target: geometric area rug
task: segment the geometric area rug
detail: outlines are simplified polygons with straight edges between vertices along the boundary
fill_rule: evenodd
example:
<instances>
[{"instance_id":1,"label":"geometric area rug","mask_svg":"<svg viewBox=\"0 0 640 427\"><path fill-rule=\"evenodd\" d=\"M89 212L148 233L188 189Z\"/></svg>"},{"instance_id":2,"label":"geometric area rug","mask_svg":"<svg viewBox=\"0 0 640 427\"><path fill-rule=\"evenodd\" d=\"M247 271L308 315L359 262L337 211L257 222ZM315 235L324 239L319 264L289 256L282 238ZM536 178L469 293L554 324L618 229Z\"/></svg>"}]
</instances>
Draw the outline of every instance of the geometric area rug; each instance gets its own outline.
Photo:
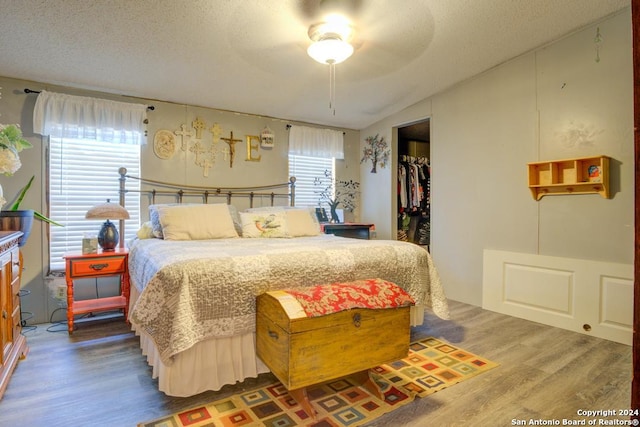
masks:
<instances>
[{"instance_id":1,"label":"geometric area rug","mask_svg":"<svg viewBox=\"0 0 640 427\"><path fill-rule=\"evenodd\" d=\"M214 426L227 427L252 426L284 427L297 426L332 427L353 427L365 424L401 406L409 404L416 398L424 397L494 368L497 364L438 339L430 337L411 343L408 357L391 363L378 366L372 369L372 376L381 389L385 400L379 399L364 388L359 386L348 377L341 378L307 388L308 397L317 413L315 419L311 418L289 394L284 386L276 381L269 385L176 413L151 421L140 423L137 427L210 427Z\"/></svg>"}]
</instances>

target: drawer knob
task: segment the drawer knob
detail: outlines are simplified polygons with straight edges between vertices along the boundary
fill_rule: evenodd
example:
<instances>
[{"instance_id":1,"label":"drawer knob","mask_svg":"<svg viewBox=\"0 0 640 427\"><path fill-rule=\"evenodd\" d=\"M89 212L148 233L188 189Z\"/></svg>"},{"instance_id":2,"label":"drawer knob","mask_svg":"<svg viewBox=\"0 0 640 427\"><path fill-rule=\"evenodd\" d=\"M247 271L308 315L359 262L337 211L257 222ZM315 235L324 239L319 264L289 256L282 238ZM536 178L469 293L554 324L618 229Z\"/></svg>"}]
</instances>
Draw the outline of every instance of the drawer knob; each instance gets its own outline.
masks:
<instances>
[{"instance_id":1,"label":"drawer knob","mask_svg":"<svg viewBox=\"0 0 640 427\"><path fill-rule=\"evenodd\" d=\"M99 271L107 267L108 267L108 263L102 263L100 264L90 264L89 267L94 270L97 271Z\"/></svg>"},{"instance_id":2,"label":"drawer knob","mask_svg":"<svg viewBox=\"0 0 640 427\"><path fill-rule=\"evenodd\" d=\"M353 323L356 328L359 328L361 325L361 314L359 313L357 313L353 315Z\"/></svg>"},{"instance_id":3,"label":"drawer knob","mask_svg":"<svg viewBox=\"0 0 640 427\"><path fill-rule=\"evenodd\" d=\"M6 310L2 310L2 317L3 319L7 319L8 318L8 314Z\"/></svg>"},{"instance_id":4,"label":"drawer knob","mask_svg":"<svg viewBox=\"0 0 640 427\"><path fill-rule=\"evenodd\" d=\"M279 336L278 333L270 330L268 331L268 335L272 338L276 340L278 340Z\"/></svg>"}]
</instances>

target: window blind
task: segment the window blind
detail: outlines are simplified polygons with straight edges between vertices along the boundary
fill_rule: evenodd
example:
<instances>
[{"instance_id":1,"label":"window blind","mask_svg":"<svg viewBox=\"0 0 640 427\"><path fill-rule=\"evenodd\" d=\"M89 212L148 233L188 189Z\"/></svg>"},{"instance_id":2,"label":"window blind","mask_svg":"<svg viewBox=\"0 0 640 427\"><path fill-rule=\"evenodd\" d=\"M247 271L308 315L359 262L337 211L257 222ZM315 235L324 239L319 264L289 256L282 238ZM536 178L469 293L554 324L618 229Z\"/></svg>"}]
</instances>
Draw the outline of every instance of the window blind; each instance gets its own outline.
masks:
<instances>
[{"instance_id":1,"label":"window blind","mask_svg":"<svg viewBox=\"0 0 640 427\"><path fill-rule=\"evenodd\" d=\"M328 158L312 157L289 154L289 174L296 177L295 198L295 202L296 206L323 206L328 212L329 207L326 202L320 203L319 196L320 187L314 184L315 178L324 178L326 170L330 171L332 176L334 176L334 168L335 162L333 158Z\"/></svg>"},{"instance_id":2,"label":"window blind","mask_svg":"<svg viewBox=\"0 0 640 427\"><path fill-rule=\"evenodd\" d=\"M68 252L82 252L82 239L86 236L96 237L104 221L86 220L84 215L91 206L106 202L108 198L112 203L119 203L119 167L126 167L129 174L140 176L140 146L136 145L67 138L57 138L51 137L49 145L49 217L65 226L50 226L49 254L51 271L64 271L64 262L63 255ZM131 217L125 223L125 236L119 236L126 242L133 238L139 228L140 220L140 196L138 192L130 192L125 195L125 206ZM127 184L128 189L139 190L139 182L131 179ZM119 222L115 221L117 227Z\"/></svg>"}]
</instances>

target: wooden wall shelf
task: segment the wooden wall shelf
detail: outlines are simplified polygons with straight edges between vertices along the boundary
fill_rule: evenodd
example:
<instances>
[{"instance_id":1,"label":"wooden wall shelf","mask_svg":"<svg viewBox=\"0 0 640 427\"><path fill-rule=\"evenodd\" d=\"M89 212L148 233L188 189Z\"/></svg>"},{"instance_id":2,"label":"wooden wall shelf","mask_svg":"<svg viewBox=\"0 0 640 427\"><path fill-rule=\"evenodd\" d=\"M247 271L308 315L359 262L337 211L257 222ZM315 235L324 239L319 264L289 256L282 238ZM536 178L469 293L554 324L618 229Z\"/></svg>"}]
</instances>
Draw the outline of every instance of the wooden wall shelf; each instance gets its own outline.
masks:
<instances>
[{"instance_id":1,"label":"wooden wall shelf","mask_svg":"<svg viewBox=\"0 0 640 427\"><path fill-rule=\"evenodd\" d=\"M598 156L528 163L528 186L535 200L539 200L546 195L583 194L599 194L604 198L609 198L609 156Z\"/></svg>"}]
</instances>

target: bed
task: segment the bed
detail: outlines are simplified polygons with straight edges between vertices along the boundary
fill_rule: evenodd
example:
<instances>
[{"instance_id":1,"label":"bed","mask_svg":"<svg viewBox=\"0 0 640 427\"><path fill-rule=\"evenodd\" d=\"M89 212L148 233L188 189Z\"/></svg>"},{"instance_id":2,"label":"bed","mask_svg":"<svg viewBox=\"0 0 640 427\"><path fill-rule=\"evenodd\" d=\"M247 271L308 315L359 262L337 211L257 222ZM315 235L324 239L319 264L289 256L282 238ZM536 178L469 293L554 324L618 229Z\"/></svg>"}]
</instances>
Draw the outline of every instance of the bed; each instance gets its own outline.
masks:
<instances>
[{"instance_id":1,"label":"bed","mask_svg":"<svg viewBox=\"0 0 640 427\"><path fill-rule=\"evenodd\" d=\"M295 180L278 186L287 190L284 194L274 193L272 186L234 189L188 188L189 192L203 191L203 204L182 203L186 189L165 183L151 182L176 196L177 203L156 204L157 190L139 190L150 197L150 221L145 223L134 240L129 243L129 270L131 285L129 320L140 340L142 351L152 368L152 376L158 379L158 389L168 395L186 397L232 384L268 371L255 352L255 297L268 290L305 288L313 285L379 277L398 284L412 296L416 303L412 310L411 321L413 325L422 324L425 308L444 318L448 318L448 306L437 272L427 251L416 245L401 241L349 239L321 233L313 210L295 207ZM126 179L138 179L121 170L121 205L127 192ZM249 207L240 210L232 203L238 196L249 199ZM266 196L269 206L254 207L255 199ZM224 195L224 203L211 203L209 194ZM285 207L274 202L286 197Z\"/></svg>"}]
</instances>

